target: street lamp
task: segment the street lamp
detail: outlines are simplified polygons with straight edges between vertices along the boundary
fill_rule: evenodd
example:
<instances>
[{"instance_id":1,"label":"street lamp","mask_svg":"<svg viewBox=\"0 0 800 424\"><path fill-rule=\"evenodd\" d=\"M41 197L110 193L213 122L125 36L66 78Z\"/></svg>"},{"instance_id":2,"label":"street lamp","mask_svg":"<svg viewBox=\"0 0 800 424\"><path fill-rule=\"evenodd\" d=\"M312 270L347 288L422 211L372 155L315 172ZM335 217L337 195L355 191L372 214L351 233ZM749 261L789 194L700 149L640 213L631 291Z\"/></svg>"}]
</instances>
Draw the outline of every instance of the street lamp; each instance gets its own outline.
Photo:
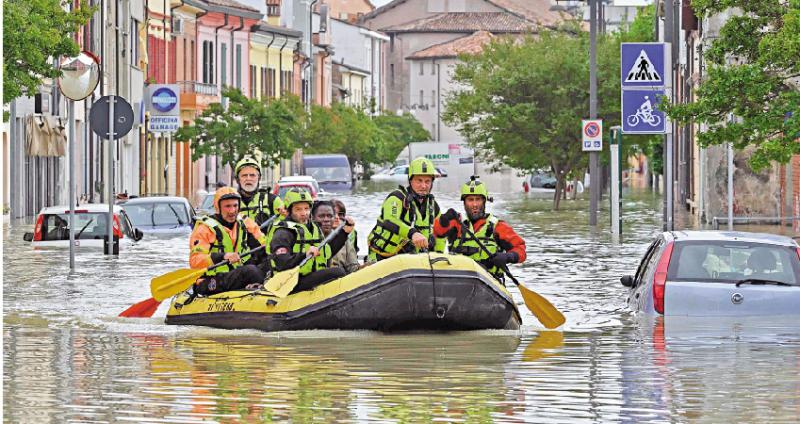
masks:
<instances>
[{"instance_id":1,"label":"street lamp","mask_svg":"<svg viewBox=\"0 0 800 424\"><path fill-rule=\"evenodd\" d=\"M75 172L74 168L75 160L75 129L74 102L82 100L89 96L95 89L100 79L100 67L98 59L90 53L82 52L78 56L65 59L60 65L61 75L58 79L58 85L61 92L67 99L68 113L68 148L69 154L68 161L69 183L69 233L70 255L70 270L74 272L75 264L74 251L75 243L74 220L75 204Z\"/></svg>"}]
</instances>

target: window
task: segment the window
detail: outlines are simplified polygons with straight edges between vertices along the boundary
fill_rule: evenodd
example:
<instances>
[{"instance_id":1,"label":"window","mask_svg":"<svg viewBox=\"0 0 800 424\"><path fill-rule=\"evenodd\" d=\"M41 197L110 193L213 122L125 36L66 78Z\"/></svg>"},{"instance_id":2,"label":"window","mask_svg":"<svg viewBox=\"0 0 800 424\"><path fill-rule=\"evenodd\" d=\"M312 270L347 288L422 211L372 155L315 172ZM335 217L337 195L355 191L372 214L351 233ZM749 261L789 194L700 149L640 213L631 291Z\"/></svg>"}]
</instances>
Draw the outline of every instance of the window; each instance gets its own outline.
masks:
<instances>
[{"instance_id":1,"label":"window","mask_svg":"<svg viewBox=\"0 0 800 424\"><path fill-rule=\"evenodd\" d=\"M257 67L254 65L250 65L249 70L249 78L250 84L249 82L250 91L249 89L250 98L256 98L257 94L256 79L257 81Z\"/></svg>"},{"instance_id":2,"label":"window","mask_svg":"<svg viewBox=\"0 0 800 424\"><path fill-rule=\"evenodd\" d=\"M211 84L215 83L214 72L215 72L214 65L214 44L210 41L203 41L203 69L202 82L204 83Z\"/></svg>"},{"instance_id":3,"label":"window","mask_svg":"<svg viewBox=\"0 0 800 424\"><path fill-rule=\"evenodd\" d=\"M432 97L431 98L431 106L434 107L436 106L436 92L437 91L433 90L431 92Z\"/></svg>"},{"instance_id":4,"label":"window","mask_svg":"<svg viewBox=\"0 0 800 424\"><path fill-rule=\"evenodd\" d=\"M130 58L130 64L135 67L139 67L140 54L139 47L139 24L135 19L131 19L130 34L130 49L131 53Z\"/></svg>"},{"instance_id":5,"label":"window","mask_svg":"<svg viewBox=\"0 0 800 424\"><path fill-rule=\"evenodd\" d=\"M188 40L185 38L183 38L183 56L182 71L183 77L181 78L185 81L188 80L187 75L190 65L189 59L188 57L189 53L188 44Z\"/></svg>"},{"instance_id":6,"label":"window","mask_svg":"<svg viewBox=\"0 0 800 424\"><path fill-rule=\"evenodd\" d=\"M267 98L267 89L268 85L267 80L267 68L262 66L261 71L261 96L262 100Z\"/></svg>"},{"instance_id":7,"label":"window","mask_svg":"<svg viewBox=\"0 0 800 424\"><path fill-rule=\"evenodd\" d=\"M395 84L395 79L394 64L390 64L390 83L392 88L394 88Z\"/></svg>"},{"instance_id":8,"label":"window","mask_svg":"<svg viewBox=\"0 0 800 424\"><path fill-rule=\"evenodd\" d=\"M419 62L419 75L424 75L424 62Z\"/></svg>"},{"instance_id":9,"label":"window","mask_svg":"<svg viewBox=\"0 0 800 424\"><path fill-rule=\"evenodd\" d=\"M424 90L420 90L419 93L419 104L421 107L424 103Z\"/></svg>"},{"instance_id":10,"label":"window","mask_svg":"<svg viewBox=\"0 0 800 424\"><path fill-rule=\"evenodd\" d=\"M235 65L236 79L236 88L242 89L242 48L241 44L236 44L236 61Z\"/></svg>"},{"instance_id":11,"label":"window","mask_svg":"<svg viewBox=\"0 0 800 424\"><path fill-rule=\"evenodd\" d=\"M287 93L291 93L293 90L293 78L292 71L285 70L280 73L282 74L281 79L281 94Z\"/></svg>"},{"instance_id":12,"label":"window","mask_svg":"<svg viewBox=\"0 0 800 424\"><path fill-rule=\"evenodd\" d=\"M272 17L279 17L280 15L280 5L267 5L267 16Z\"/></svg>"},{"instance_id":13,"label":"window","mask_svg":"<svg viewBox=\"0 0 800 424\"><path fill-rule=\"evenodd\" d=\"M221 44L220 56L221 58L220 62L221 68L220 66L221 75L220 82L223 87L227 85L227 45L224 43Z\"/></svg>"},{"instance_id":14,"label":"window","mask_svg":"<svg viewBox=\"0 0 800 424\"><path fill-rule=\"evenodd\" d=\"M196 76L195 69L195 62L194 57L195 49L194 40L190 40L189 43L189 59L187 63L190 68L189 78L186 79L194 80Z\"/></svg>"}]
</instances>

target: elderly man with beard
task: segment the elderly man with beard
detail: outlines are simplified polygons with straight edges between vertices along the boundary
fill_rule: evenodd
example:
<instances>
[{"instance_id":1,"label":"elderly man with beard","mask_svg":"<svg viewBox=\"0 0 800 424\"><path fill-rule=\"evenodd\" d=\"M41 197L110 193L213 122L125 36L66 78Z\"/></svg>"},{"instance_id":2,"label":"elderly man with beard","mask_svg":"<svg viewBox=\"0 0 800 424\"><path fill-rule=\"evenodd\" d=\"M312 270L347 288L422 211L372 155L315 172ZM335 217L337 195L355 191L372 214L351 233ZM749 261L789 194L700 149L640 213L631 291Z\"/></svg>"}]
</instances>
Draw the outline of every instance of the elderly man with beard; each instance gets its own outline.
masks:
<instances>
[{"instance_id":1,"label":"elderly man with beard","mask_svg":"<svg viewBox=\"0 0 800 424\"><path fill-rule=\"evenodd\" d=\"M461 200L463 201L467 219L463 219L455 210L449 209L436 220L434 226L434 234L438 237L446 237L451 245L451 252L468 256L480 264L500 281L504 282L503 267L508 263L522 263L526 258L526 249L524 240L504 221L498 219L485 211L486 202L490 199L485 185L474 176L461 187ZM467 236L466 231L471 232L489 252L488 255L472 237Z\"/></svg>"},{"instance_id":2,"label":"elderly man with beard","mask_svg":"<svg viewBox=\"0 0 800 424\"><path fill-rule=\"evenodd\" d=\"M259 189L259 184L261 177L261 167L259 159L250 156L245 156L235 165L235 176L239 187L238 192L241 197L241 216L253 219L256 223L260 225L272 216L279 214L285 214L284 206L282 200L277 196L263 189Z\"/></svg>"}]
</instances>

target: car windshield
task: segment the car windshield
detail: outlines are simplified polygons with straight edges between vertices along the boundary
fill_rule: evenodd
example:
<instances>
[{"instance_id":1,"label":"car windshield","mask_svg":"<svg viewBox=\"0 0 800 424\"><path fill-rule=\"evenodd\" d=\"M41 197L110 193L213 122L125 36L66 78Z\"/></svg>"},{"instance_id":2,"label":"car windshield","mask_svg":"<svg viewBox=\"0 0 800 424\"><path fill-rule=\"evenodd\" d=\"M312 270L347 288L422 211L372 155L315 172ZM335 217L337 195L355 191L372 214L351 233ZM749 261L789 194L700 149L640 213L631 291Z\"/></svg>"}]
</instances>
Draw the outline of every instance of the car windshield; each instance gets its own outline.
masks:
<instances>
[{"instance_id":1,"label":"car windshield","mask_svg":"<svg viewBox=\"0 0 800 424\"><path fill-rule=\"evenodd\" d=\"M107 213L82 213L75 213L75 239L102 239L107 233ZM65 214L59 214L45 215L43 219L42 241L69 240L69 213Z\"/></svg>"},{"instance_id":2,"label":"car windshield","mask_svg":"<svg viewBox=\"0 0 800 424\"><path fill-rule=\"evenodd\" d=\"M734 282L745 280L765 280L783 283L790 285L800 285L800 259L794 247L739 241L685 241L675 244L668 271L668 279L675 280Z\"/></svg>"},{"instance_id":3,"label":"car windshield","mask_svg":"<svg viewBox=\"0 0 800 424\"><path fill-rule=\"evenodd\" d=\"M179 226L189 224L188 214L184 205L178 202L158 202L156 203L148 203L126 204L124 208L128 215L134 226L139 227L172 226Z\"/></svg>"},{"instance_id":4,"label":"car windshield","mask_svg":"<svg viewBox=\"0 0 800 424\"><path fill-rule=\"evenodd\" d=\"M209 194L203 199L202 203L199 208L199 209L206 210L212 210L213 208L213 202L214 194Z\"/></svg>"},{"instance_id":5,"label":"car windshield","mask_svg":"<svg viewBox=\"0 0 800 424\"><path fill-rule=\"evenodd\" d=\"M306 173L319 182L336 182L340 181L349 182L351 179L350 169L345 167L306 167Z\"/></svg>"}]
</instances>

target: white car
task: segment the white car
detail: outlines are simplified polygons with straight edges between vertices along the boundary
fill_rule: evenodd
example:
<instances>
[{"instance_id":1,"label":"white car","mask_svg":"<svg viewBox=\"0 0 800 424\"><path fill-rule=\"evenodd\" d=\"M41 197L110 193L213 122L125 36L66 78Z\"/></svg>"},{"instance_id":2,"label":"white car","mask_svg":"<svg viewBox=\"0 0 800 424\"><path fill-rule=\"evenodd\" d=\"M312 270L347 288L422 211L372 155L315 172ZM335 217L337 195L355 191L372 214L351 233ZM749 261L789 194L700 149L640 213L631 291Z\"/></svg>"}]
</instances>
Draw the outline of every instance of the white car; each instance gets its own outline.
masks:
<instances>
[{"instance_id":1,"label":"white car","mask_svg":"<svg viewBox=\"0 0 800 424\"><path fill-rule=\"evenodd\" d=\"M318 195L324 195L329 193L322 191L317 181L311 176L302 175L300 176L284 176L279 181L272 189L272 193L282 198L288 190L294 187L297 187L309 189L312 198L316 199Z\"/></svg>"},{"instance_id":2,"label":"white car","mask_svg":"<svg viewBox=\"0 0 800 424\"><path fill-rule=\"evenodd\" d=\"M44 207L38 214L33 233L29 232L24 234L24 240L31 242L34 248L69 248L69 206ZM75 247L103 248L107 232L107 218L109 208L107 204L86 204L75 207ZM127 215L120 206L114 205L114 235L120 239L120 245L140 240L144 234L132 225Z\"/></svg>"},{"instance_id":3,"label":"white car","mask_svg":"<svg viewBox=\"0 0 800 424\"><path fill-rule=\"evenodd\" d=\"M404 182L408 181L408 165L401 165L373 175L369 178L374 181L387 181ZM442 169L438 167L436 169L436 177L439 178L447 177L447 173Z\"/></svg>"}]
</instances>

